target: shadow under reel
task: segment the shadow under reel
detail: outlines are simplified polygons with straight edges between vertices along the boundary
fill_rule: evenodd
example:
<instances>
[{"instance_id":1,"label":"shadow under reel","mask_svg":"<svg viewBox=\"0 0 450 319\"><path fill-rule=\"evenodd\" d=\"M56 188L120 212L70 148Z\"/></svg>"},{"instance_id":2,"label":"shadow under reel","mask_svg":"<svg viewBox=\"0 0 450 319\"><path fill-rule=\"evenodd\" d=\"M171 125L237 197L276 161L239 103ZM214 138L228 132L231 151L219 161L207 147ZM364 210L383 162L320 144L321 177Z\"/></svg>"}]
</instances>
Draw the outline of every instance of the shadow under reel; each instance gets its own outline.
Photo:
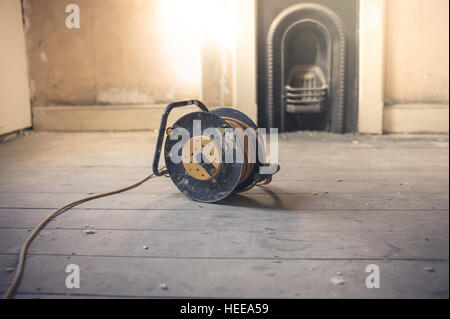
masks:
<instances>
[{"instance_id":1,"label":"shadow under reel","mask_svg":"<svg viewBox=\"0 0 450 319\"><path fill-rule=\"evenodd\" d=\"M242 192L248 190L257 184L268 184L279 169L279 164L265 164L265 147L254 122L242 112L232 108L219 108L209 111L203 103L197 100L188 100L169 104L162 116L153 163L153 172L155 176L168 175L181 192L191 199L202 202L215 202L223 199L234 192ZM166 129L169 114L174 108L195 105L202 111L190 113L181 117L170 127ZM165 135L164 156L166 169L162 170L158 169L162 146ZM187 134L178 134L182 131ZM179 160L174 160L176 156Z\"/></svg>"}]
</instances>

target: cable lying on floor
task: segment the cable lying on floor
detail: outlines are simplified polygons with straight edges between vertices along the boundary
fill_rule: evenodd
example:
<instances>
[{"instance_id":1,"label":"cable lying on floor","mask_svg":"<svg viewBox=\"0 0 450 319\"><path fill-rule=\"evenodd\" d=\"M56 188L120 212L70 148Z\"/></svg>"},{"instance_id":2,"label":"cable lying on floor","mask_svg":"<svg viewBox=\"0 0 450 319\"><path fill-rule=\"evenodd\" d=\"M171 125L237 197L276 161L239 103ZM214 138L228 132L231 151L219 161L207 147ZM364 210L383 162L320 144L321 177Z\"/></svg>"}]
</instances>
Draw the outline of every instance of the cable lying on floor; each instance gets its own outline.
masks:
<instances>
[{"instance_id":1,"label":"cable lying on floor","mask_svg":"<svg viewBox=\"0 0 450 319\"><path fill-rule=\"evenodd\" d=\"M54 211L42 220L31 233L26 240L23 245L20 252L19 256L19 260L16 272L14 277L3 298L8 299L12 297L19 283L22 276L25 262L26 253L30 245L35 237L42 228L53 218L67 211L72 208L89 201L100 198L124 192L135 188L139 186L150 179L156 175L153 173L140 181L132 185L113 191L105 193L95 195L87 197L81 199L70 203ZM164 167L158 171L162 171L166 168Z\"/></svg>"},{"instance_id":2,"label":"cable lying on floor","mask_svg":"<svg viewBox=\"0 0 450 319\"><path fill-rule=\"evenodd\" d=\"M29 246L40 230L53 218L80 204L96 199L127 191L139 186L154 176L168 175L183 194L194 200L202 202L218 202L233 193L246 191L259 184L267 184L271 182L272 175L279 171L279 165L265 163L264 143L258 134L256 124L243 113L231 108L219 108L209 111L203 103L197 100L190 100L170 103L162 116L153 163L153 173L135 184L113 191L84 198L65 205L50 214L40 222L27 238L21 249L16 273L3 298L12 297L20 281L24 267L26 253ZM196 133L195 122L202 124L205 130L212 127L222 138L227 130L233 138L234 145L219 143L220 147L207 136L202 136L203 132ZM182 117L166 130L166 126L169 114L174 108L182 107L196 104L202 112L192 112ZM172 149L182 141L177 140L174 133L175 129L183 129L189 133L190 139L182 146L181 153L185 161L179 162L172 161ZM238 154L242 154L243 161L221 161L225 149L231 150L232 158L238 158ZM165 133L167 134L165 146L165 166L159 169L159 162ZM256 160L257 154L262 156Z\"/></svg>"}]
</instances>

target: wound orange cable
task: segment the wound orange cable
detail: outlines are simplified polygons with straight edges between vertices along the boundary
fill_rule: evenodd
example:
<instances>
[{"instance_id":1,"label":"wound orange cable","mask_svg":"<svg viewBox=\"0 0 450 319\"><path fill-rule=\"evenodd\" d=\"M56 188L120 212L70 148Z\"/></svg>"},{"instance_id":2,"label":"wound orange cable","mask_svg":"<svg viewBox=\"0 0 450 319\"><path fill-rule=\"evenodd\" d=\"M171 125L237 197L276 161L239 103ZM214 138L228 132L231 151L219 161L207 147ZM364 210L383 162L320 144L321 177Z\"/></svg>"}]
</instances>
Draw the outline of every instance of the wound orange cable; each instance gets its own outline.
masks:
<instances>
[{"instance_id":1,"label":"wound orange cable","mask_svg":"<svg viewBox=\"0 0 450 319\"><path fill-rule=\"evenodd\" d=\"M253 170L255 163L249 163L248 159L249 157L249 151L251 146L256 152L256 145L249 145L248 135L245 134L243 138L244 138L244 158L243 169L239 183L243 182L249 177ZM248 129L254 129L245 123L237 119L229 117L222 116L221 118L225 120L233 129L240 128L244 131ZM254 182L243 189L235 192L235 193L239 193L247 191L257 185L265 185L269 184L272 180L272 175L259 182ZM255 130L255 135L258 141L263 148L263 142ZM268 164L264 164L265 166ZM256 153L255 156L256 159Z\"/></svg>"}]
</instances>

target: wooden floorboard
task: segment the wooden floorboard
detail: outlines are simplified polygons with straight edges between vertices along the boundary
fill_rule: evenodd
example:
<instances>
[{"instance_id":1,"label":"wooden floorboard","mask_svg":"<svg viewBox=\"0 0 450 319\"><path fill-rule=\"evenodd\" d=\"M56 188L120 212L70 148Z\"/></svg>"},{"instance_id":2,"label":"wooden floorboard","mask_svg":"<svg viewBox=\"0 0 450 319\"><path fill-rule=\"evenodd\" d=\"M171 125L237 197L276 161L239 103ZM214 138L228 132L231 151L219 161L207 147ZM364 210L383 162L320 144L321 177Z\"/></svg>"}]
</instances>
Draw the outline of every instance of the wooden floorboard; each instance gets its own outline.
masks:
<instances>
[{"instance_id":1,"label":"wooden floorboard","mask_svg":"<svg viewBox=\"0 0 450 319\"><path fill-rule=\"evenodd\" d=\"M331 229L327 231L301 230L296 232L270 231L263 232L243 231L224 231L192 230L188 231L170 230L163 231L131 229L97 230L96 235L86 235L79 229L52 229L42 231L36 242L40 244L30 247L29 253L69 254L75 252L83 255L134 256L168 256L187 257L264 258L276 256L298 258L387 258L392 257L408 259L448 259L448 238L439 233L418 231L400 233L385 231L367 231L363 234L347 230ZM27 235L27 230L1 229L0 233L3 239L0 245L0 251L7 253L17 252ZM148 250L142 247L148 245Z\"/></svg>"},{"instance_id":2,"label":"wooden floorboard","mask_svg":"<svg viewBox=\"0 0 450 319\"><path fill-rule=\"evenodd\" d=\"M333 194L353 194L390 195L394 194L413 195L418 193L427 194L448 194L448 182L431 181L410 183L412 182L401 183L377 181L346 181L341 183L321 181L284 181L274 180L269 186L265 187L255 187L250 193L265 193L267 188L277 188L277 194L310 194L317 193L318 195ZM109 181L108 183L97 180L79 183L59 181L45 186L45 189L41 189L39 181L22 181L15 179L0 185L0 194L23 193L31 193L35 194L46 193L67 193L71 194L78 193L100 193L120 188L124 185L124 181ZM126 193L149 194L176 194L180 191L171 183L167 183L166 179L162 178L152 180L152 186L144 184L140 187L131 190Z\"/></svg>"},{"instance_id":3,"label":"wooden floorboard","mask_svg":"<svg viewBox=\"0 0 450 319\"><path fill-rule=\"evenodd\" d=\"M378 136L338 135L319 133L291 133L280 135L279 157L281 168L271 185L233 196L217 204L205 204L192 201L183 196L168 178L156 178L129 192L86 203L56 218L41 232L31 247L24 278L15 297L22 298L212 297L339 298L448 298L449 204L448 135L400 135ZM88 195L107 191L133 183L149 173L156 134L147 132L129 133L34 133L0 145L0 292L5 290L14 273L5 270L16 265L20 247L32 228L53 209ZM82 288L69 290L65 286L65 267L70 263L80 264ZM373 262L381 268L381 289L365 288L365 267ZM333 285L329 279L340 275L346 282L342 285ZM85 228L95 228L96 234L84 234ZM158 288L161 283L167 284L168 290Z\"/></svg>"},{"instance_id":4,"label":"wooden floorboard","mask_svg":"<svg viewBox=\"0 0 450 319\"><path fill-rule=\"evenodd\" d=\"M324 209L359 210L364 209L387 210L449 210L448 194L415 194L414 196L396 195L343 194L339 195L329 194L321 196L310 194L278 194L275 188L266 187L266 193L254 193L234 195L229 197L218 204L199 203L194 201L186 202L186 197L182 193L172 194L120 194L85 203L79 206L88 209L111 209L115 208L145 210L153 209L166 210L197 210L202 209L209 210L235 210L237 206L242 210L263 209L285 210ZM37 194L11 193L13 194L0 194L0 199L3 207L12 208L56 208L89 195L88 193L62 194L43 193Z\"/></svg>"},{"instance_id":5,"label":"wooden floorboard","mask_svg":"<svg viewBox=\"0 0 450 319\"><path fill-rule=\"evenodd\" d=\"M72 256L69 261L66 256L37 256L31 255L18 297L52 298L57 297L140 297L144 298L173 297L209 298L214 297L232 298L237 296L252 298L271 298L275 295L280 298L356 298L403 298L408 295L420 298L445 298L448 293L448 263L436 261L342 260L245 260L223 259L214 260L184 259L160 259ZM68 262L79 264L82 277L79 290L69 291L61 283L65 281L65 268ZM366 289L365 284L365 266L376 262L382 271L382 279L380 289ZM337 286L332 284L329 279L335 276L340 272L347 283ZM424 272L424 267L433 267L434 273ZM165 284L169 289L160 289L159 284ZM1 290L6 286L0 285Z\"/></svg>"}]
</instances>

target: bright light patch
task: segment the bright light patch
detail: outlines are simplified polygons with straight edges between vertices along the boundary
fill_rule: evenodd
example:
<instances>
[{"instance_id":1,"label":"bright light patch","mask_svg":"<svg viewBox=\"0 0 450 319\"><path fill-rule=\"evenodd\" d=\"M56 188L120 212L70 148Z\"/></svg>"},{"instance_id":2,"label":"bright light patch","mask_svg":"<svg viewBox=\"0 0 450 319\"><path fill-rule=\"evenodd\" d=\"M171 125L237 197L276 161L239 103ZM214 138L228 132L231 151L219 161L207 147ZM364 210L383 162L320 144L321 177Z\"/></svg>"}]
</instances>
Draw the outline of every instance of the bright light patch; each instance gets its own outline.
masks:
<instances>
[{"instance_id":1,"label":"bright light patch","mask_svg":"<svg viewBox=\"0 0 450 319\"><path fill-rule=\"evenodd\" d=\"M204 39L212 40L224 48L230 49L234 46L235 32L234 0L160 0L158 14L161 20L161 31L163 35L164 49L167 57L177 77L177 79L191 85L200 85L201 81L201 49Z\"/></svg>"}]
</instances>

